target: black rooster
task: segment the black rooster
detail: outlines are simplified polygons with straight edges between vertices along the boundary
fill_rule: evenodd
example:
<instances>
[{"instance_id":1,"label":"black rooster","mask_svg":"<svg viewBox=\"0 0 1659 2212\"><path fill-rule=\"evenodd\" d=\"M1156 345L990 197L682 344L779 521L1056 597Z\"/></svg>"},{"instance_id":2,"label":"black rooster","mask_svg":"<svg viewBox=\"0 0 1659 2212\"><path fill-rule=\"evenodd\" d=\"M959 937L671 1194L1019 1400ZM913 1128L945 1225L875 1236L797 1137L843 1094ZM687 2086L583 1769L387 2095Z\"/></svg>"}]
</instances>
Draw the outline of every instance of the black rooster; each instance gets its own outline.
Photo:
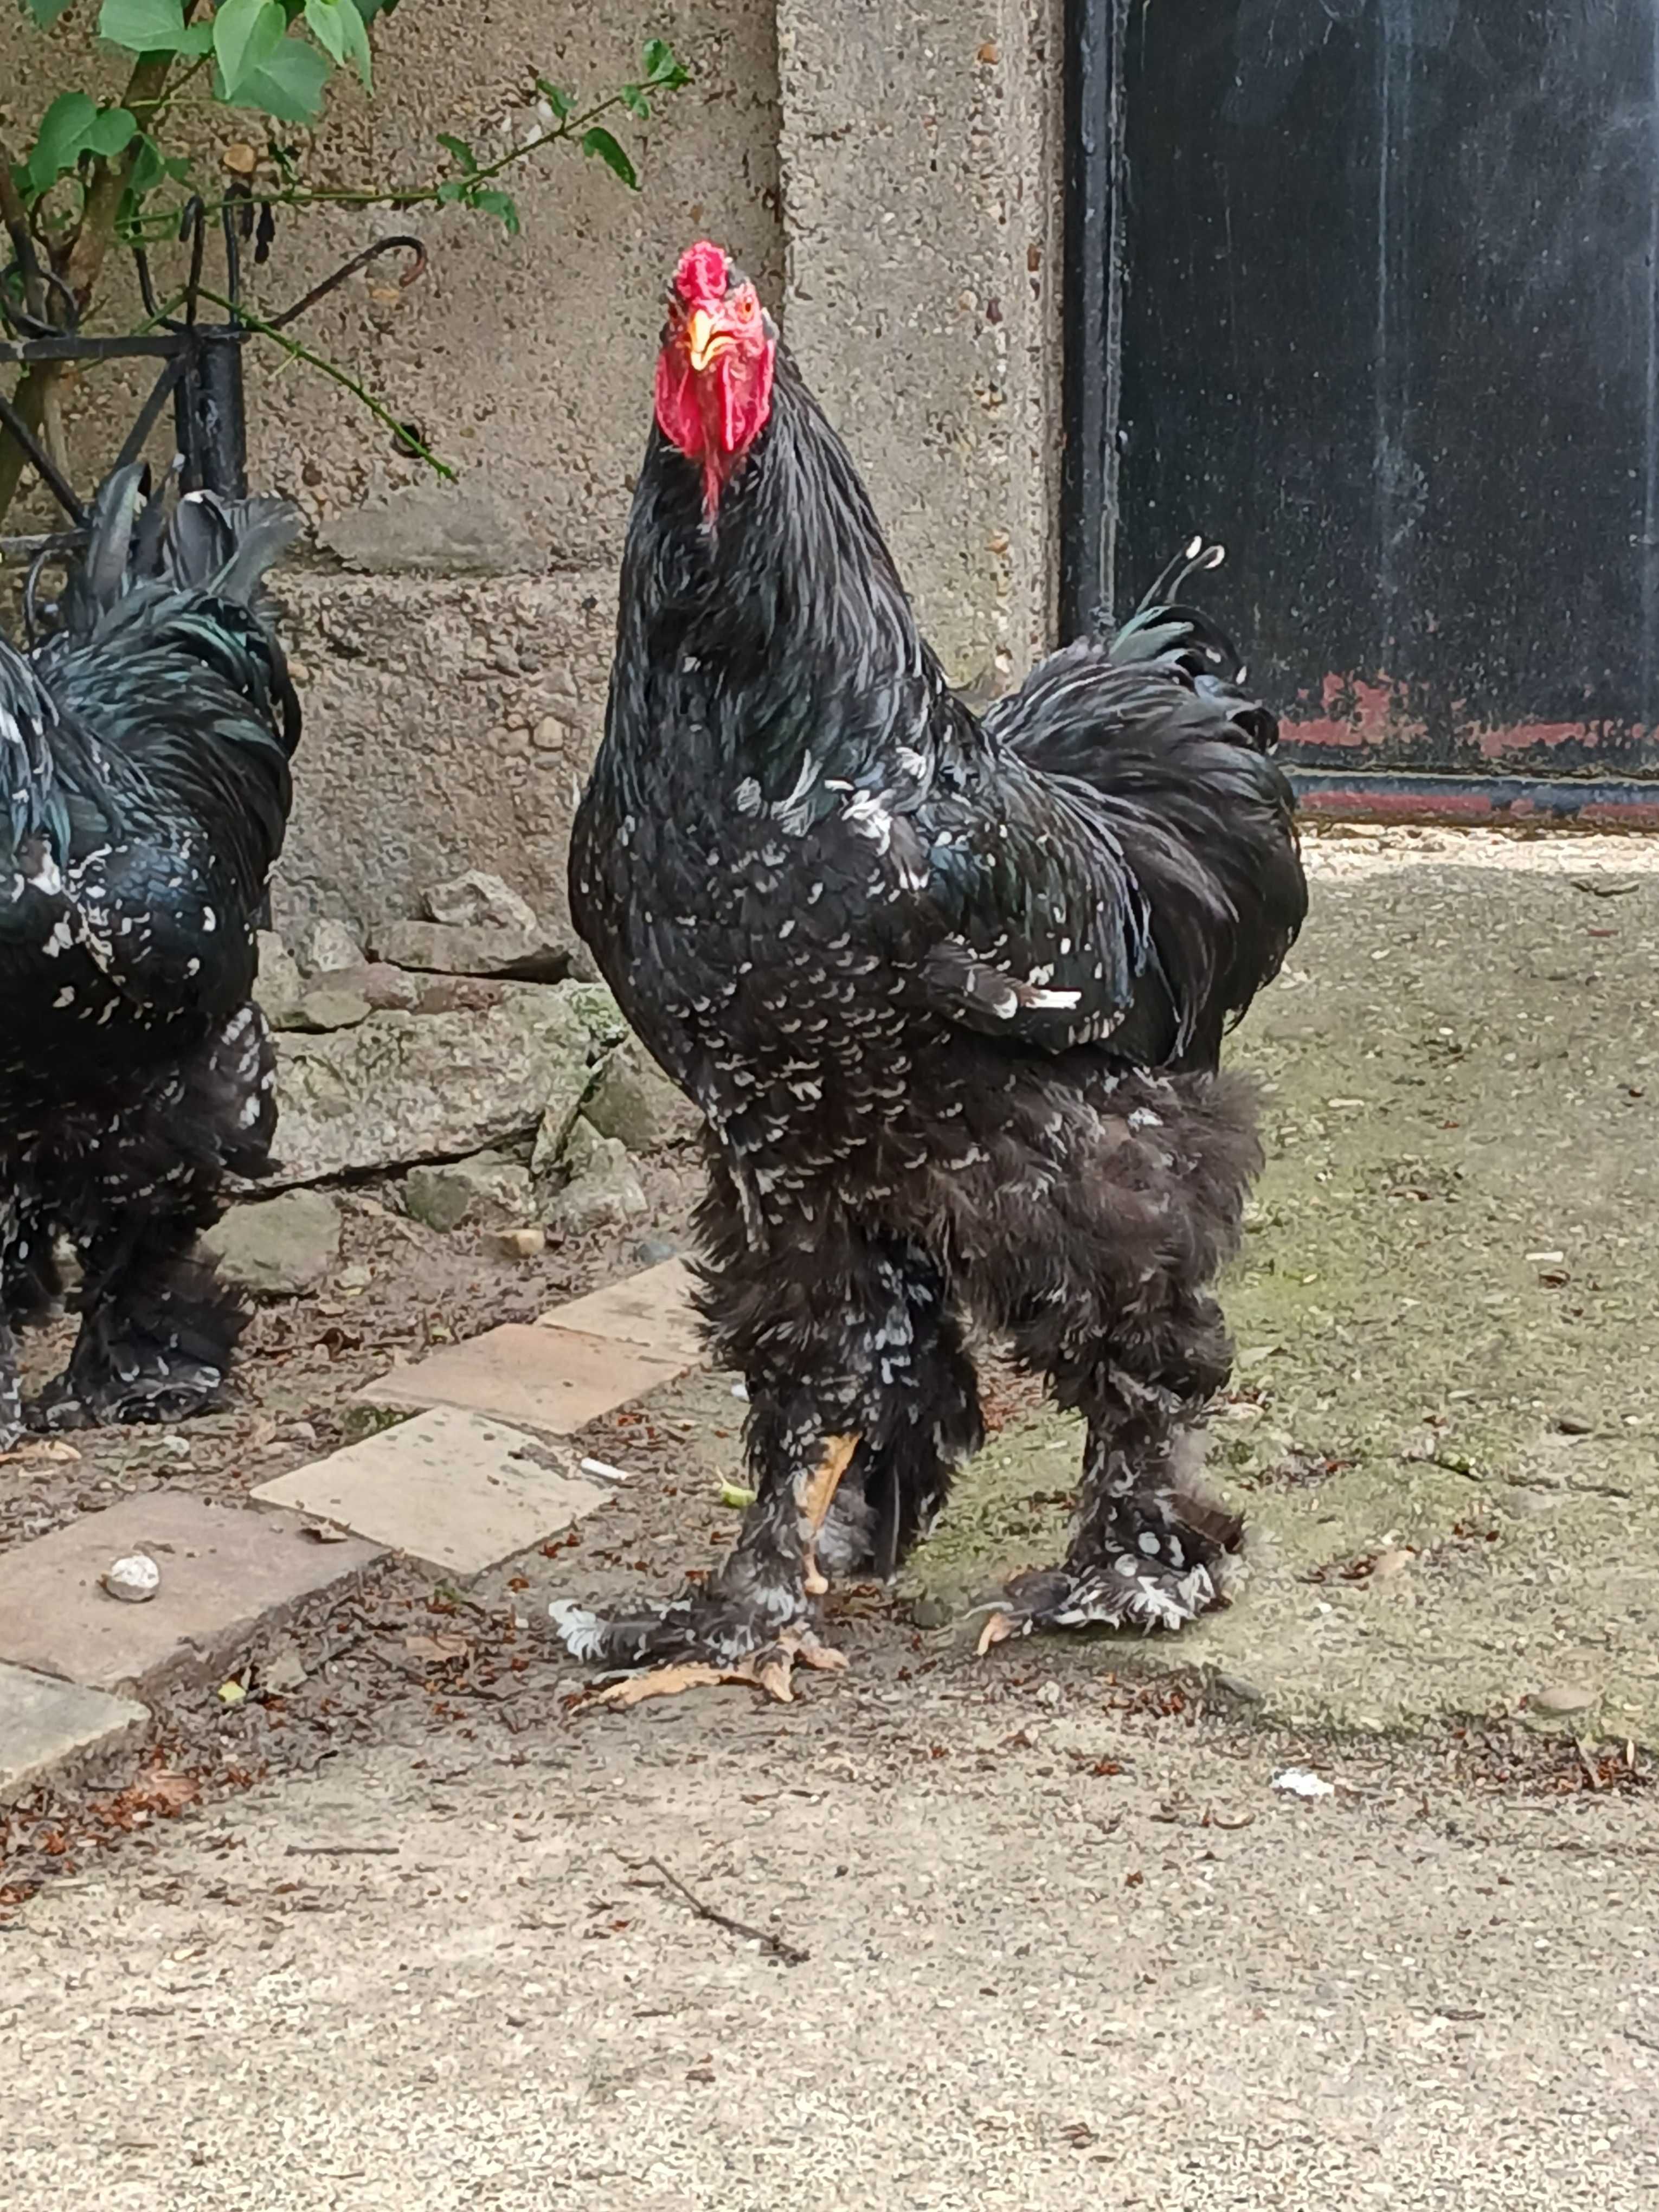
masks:
<instances>
[{"instance_id":1,"label":"black rooster","mask_svg":"<svg viewBox=\"0 0 1659 2212\"><path fill-rule=\"evenodd\" d=\"M56 1296L55 1239L70 1241L83 1266L79 1337L66 1372L46 1391L35 1417L52 1427L116 1419L173 1419L217 1403L244 1310L193 1250L198 1235L222 1212L225 1176L266 1173L275 1121L272 1047L252 1003L258 915L289 815L300 711L259 583L300 527L297 512L283 502L189 495L170 513L137 466L108 478L94 501L89 545L60 601L54 634L26 659L0 638L0 1449L14 1443L24 1423L12 1331Z\"/></svg>"},{"instance_id":2,"label":"black rooster","mask_svg":"<svg viewBox=\"0 0 1659 2212\"><path fill-rule=\"evenodd\" d=\"M1019 1630L1097 1623L1176 1628L1213 1603L1240 1524L1191 1486L1180 1447L1229 1373L1231 1351L1209 1284L1234 1244L1259 1151L1247 1088L1216 1069L1222 1034L1277 970L1306 913L1290 787L1264 756L1277 733L1224 638L1172 595L1219 554L1193 546L1116 638L1060 652L981 720L953 696L917 628L863 487L745 281L703 243L677 270L657 375L657 420L631 513L606 733L574 830L572 910L630 1021L707 1116L711 1136L702 1304L716 1355L746 1376L754 1504L725 1567L656 1613L607 1620L565 1603L553 1612L571 1652L612 1666L680 1663L618 1687L625 1698L695 1680L746 1679L787 1696L790 1662L837 1664L813 1632L826 1571L886 1575L933 1520L982 1430L962 1315L994 1328L1088 1424L1080 1512L1065 1564L1018 1578L981 1645Z\"/></svg>"}]
</instances>

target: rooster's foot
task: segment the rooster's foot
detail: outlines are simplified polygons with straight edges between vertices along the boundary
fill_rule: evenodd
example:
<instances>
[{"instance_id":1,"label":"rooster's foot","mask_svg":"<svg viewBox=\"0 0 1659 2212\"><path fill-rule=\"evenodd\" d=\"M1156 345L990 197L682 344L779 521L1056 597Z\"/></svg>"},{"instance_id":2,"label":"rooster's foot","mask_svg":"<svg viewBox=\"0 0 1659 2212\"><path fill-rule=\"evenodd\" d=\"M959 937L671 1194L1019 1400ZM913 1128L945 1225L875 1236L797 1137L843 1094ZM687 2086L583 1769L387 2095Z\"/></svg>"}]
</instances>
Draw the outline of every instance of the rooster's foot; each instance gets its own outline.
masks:
<instances>
[{"instance_id":1,"label":"rooster's foot","mask_svg":"<svg viewBox=\"0 0 1659 2212\"><path fill-rule=\"evenodd\" d=\"M649 1700L677 1695L694 1687L732 1685L756 1688L777 1702L793 1702L793 1669L797 1664L815 1671L835 1672L847 1668L846 1656L822 1642L810 1628L793 1628L736 1664L726 1665L692 1660L666 1665L597 1686L584 1702L622 1710Z\"/></svg>"},{"instance_id":2,"label":"rooster's foot","mask_svg":"<svg viewBox=\"0 0 1659 2212\"><path fill-rule=\"evenodd\" d=\"M645 1613L607 1618L567 1600L551 1600L547 1609L556 1634L572 1656L623 1677L594 1692L589 1701L624 1707L696 1686L731 1684L758 1688L780 1703L793 1700L792 1674L797 1664L818 1671L839 1671L848 1662L817 1635L813 1601L830 1587L817 1558L817 1544L840 1485L860 1442L856 1434L827 1434L817 1462L787 1496L753 1503L737 1548L707 1587L689 1587L665 1605Z\"/></svg>"},{"instance_id":3,"label":"rooster's foot","mask_svg":"<svg viewBox=\"0 0 1659 2212\"><path fill-rule=\"evenodd\" d=\"M761 1606L715 1589L687 1592L652 1614L609 1620L568 1600L552 1600L548 1613L556 1633L573 1657L605 1669L609 1678L588 1701L623 1707L703 1686L736 1685L759 1689L781 1703L793 1699L792 1673L797 1664L818 1671L837 1671L847 1664L843 1656L823 1643L808 1619L805 1603Z\"/></svg>"},{"instance_id":4,"label":"rooster's foot","mask_svg":"<svg viewBox=\"0 0 1659 2212\"><path fill-rule=\"evenodd\" d=\"M225 1410L230 1402L225 1390L223 1371L216 1364L181 1360L167 1363L151 1361L129 1373L111 1373L94 1382L67 1373L46 1386L30 1411L31 1425L51 1431L125 1424L170 1424L201 1414Z\"/></svg>"},{"instance_id":5,"label":"rooster's foot","mask_svg":"<svg viewBox=\"0 0 1659 2212\"><path fill-rule=\"evenodd\" d=\"M988 1619L977 1643L980 1656L1012 1637L1042 1631L1101 1626L1121 1629L1179 1631L1206 1612L1227 1603L1218 1568L1200 1562L1179 1571L1127 1554L1098 1564L1030 1571L1016 1577L1009 1583L1003 1601Z\"/></svg>"},{"instance_id":6,"label":"rooster's foot","mask_svg":"<svg viewBox=\"0 0 1659 2212\"><path fill-rule=\"evenodd\" d=\"M1024 1572L1010 1581L1003 1601L987 1621L977 1644L981 1656L996 1644L1034 1631L1091 1627L1176 1632L1207 1611L1226 1605L1233 1562L1243 1539L1243 1522L1196 1488L1161 1487L1086 1501L1068 1559L1058 1567Z\"/></svg>"}]
</instances>

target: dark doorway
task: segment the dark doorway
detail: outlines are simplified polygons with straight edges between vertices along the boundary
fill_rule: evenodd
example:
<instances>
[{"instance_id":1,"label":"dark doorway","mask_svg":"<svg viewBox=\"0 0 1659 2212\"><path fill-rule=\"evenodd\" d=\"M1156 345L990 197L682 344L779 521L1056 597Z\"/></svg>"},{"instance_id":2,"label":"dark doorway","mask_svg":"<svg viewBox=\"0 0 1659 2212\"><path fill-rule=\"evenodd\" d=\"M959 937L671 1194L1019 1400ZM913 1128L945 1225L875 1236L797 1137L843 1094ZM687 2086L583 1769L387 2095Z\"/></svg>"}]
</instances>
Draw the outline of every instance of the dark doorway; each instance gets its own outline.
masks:
<instances>
[{"instance_id":1,"label":"dark doorway","mask_svg":"<svg viewBox=\"0 0 1659 2212\"><path fill-rule=\"evenodd\" d=\"M1073 21L1109 24L1115 55L1110 222L1095 223L1109 260L1113 303L1083 328L1116 326L1121 365L1101 513L1114 599L1122 609L1190 532L1224 538L1230 560L1211 587L1216 611L1248 641L1255 678L1284 711L1287 759L1321 775L1398 781L1400 772L1626 782L1659 773L1659 0L1073 0ZM1093 526L1067 514L1068 548Z\"/></svg>"}]
</instances>

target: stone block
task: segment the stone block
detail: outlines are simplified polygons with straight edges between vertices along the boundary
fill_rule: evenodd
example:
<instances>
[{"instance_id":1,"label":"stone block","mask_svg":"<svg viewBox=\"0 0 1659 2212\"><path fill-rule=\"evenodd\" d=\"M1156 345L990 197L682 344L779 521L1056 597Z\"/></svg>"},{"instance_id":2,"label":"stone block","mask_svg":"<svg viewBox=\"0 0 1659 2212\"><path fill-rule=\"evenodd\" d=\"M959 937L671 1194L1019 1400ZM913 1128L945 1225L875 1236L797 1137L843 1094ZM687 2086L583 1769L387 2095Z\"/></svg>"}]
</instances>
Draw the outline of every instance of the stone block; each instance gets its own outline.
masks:
<instances>
[{"instance_id":1,"label":"stone block","mask_svg":"<svg viewBox=\"0 0 1659 2212\"><path fill-rule=\"evenodd\" d=\"M0 1662L0 1806L16 1802L75 1761L116 1748L125 1737L146 1725L150 1716L142 1705L16 1666Z\"/></svg>"},{"instance_id":2,"label":"stone block","mask_svg":"<svg viewBox=\"0 0 1659 2212\"><path fill-rule=\"evenodd\" d=\"M301 1296L319 1287L339 1257L342 1224L336 1201L321 1192L295 1189L266 1200L233 1206L202 1239L204 1249L216 1258L224 1278L263 1297Z\"/></svg>"},{"instance_id":3,"label":"stone block","mask_svg":"<svg viewBox=\"0 0 1659 2212\"><path fill-rule=\"evenodd\" d=\"M572 1434L605 1413L680 1376L686 1364L606 1339L540 1323L503 1325L455 1346L446 1347L362 1388L355 1395L363 1403L413 1409L447 1405L558 1435Z\"/></svg>"},{"instance_id":4,"label":"stone block","mask_svg":"<svg viewBox=\"0 0 1659 2212\"><path fill-rule=\"evenodd\" d=\"M542 1465L536 1455L548 1449L530 1436L474 1413L441 1406L258 1487L252 1494L263 1504L291 1508L327 1519L442 1572L473 1576L568 1528L605 1503L611 1492L576 1474Z\"/></svg>"},{"instance_id":5,"label":"stone block","mask_svg":"<svg viewBox=\"0 0 1659 2212\"><path fill-rule=\"evenodd\" d=\"M701 1363L706 1352L691 1298L693 1278L684 1261L676 1259L643 1270L554 1310L538 1318L538 1327L559 1328L628 1344L687 1368Z\"/></svg>"},{"instance_id":6,"label":"stone block","mask_svg":"<svg viewBox=\"0 0 1659 2212\"><path fill-rule=\"evenodd\" d=\"M182 1491L161 1490L129 1498L0 1557L0 1660L109 1692L151 1698L176 1682L209 1680L235 1666L262 1636L275 1631L303 1601L350 1583L382 1554L358 1540L321 1546L307 1537L300 1522L207 1503ZM136 1552L148 1553L161 1570L160 1593L145 1604L124 1603L108 1595L98 1579L116 1559Z\"/></svg>"},{"instance_id":7,"label":"stone block","mask_svg":"<svg viewBox=\"0 0 1659 2212\"><path fill-rule=\"evenodd\" d=\"M608 1043L615 1004L590 985L567 983L556 986L504 985L499 1002L476 1012L424 1014L380 1012L354 1027L314 1036L287 1033L278 1041L276 1180L292 1183L424 1160L465 1155L535 1128L550 1106L569 1115L590 1083L590 1060Z\"/></svg>"}]
</instances>

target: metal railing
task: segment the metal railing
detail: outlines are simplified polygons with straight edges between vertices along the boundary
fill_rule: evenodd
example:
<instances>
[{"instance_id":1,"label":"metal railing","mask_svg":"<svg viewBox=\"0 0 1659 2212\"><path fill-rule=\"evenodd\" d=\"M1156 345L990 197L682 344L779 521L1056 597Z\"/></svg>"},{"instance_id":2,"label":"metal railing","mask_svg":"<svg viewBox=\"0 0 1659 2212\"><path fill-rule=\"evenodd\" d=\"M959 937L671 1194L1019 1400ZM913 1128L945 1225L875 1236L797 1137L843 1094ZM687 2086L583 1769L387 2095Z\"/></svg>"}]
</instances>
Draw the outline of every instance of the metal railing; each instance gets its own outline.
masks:
<instances>
[{"instance_id":1,"label":"metal railing","mask_svg":"<svg viewBox=\"0 0 1659 2212\"><path fill-rule=\"evenodd\" d=\"M246 422L241 352L248 339L283 331L371 263L394 251L414 257L401 282L413 283L426 268L425 249L419 239L402 234L377 240L279 313L252 315L243 307L242 248L254 214L251 202L227 202L220 211L225 268L222 294L204 291L204 275L210 222L202 202L192 198L183 212L179 237L190 246L189 271L180 297L160 306L148 251L131 247L147 323L145 329L125 336L97 336L82 330L79 304L64 279L40 262L27 238L17 241L17 257L0 274L0 365L152 359L160 363L156 379L111 467L126 466L142 454L170 399L184 489L206 489L234 498L246 495ZM75 548L86 531L87 509L62 466L9 397L0 392L0 425L16 441L65 518L66 530L0 540L0 552L41 559ZM255 258L263 259L269 233L262 230ZM220 319L204 319L204 304L217 307Z\"/></svg>"}]
</instances>

